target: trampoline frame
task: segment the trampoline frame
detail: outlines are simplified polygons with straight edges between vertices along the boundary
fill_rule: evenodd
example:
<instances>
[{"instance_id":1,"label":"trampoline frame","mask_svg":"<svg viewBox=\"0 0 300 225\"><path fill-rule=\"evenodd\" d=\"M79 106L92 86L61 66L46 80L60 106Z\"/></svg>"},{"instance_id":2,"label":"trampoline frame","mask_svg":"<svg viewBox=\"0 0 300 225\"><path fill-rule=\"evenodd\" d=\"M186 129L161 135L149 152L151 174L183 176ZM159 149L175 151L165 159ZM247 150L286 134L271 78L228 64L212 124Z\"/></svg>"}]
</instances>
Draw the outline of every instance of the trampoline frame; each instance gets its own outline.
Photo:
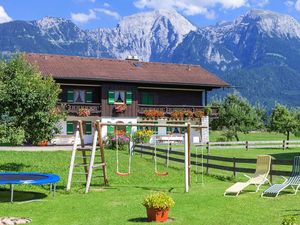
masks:
<instances>
[{"instance_id":1,"label":"trampoline frame","mask_svg":"<svg viewBox=\"0 0 300 225\"><path fill-rule=\"evenodd\" d=\"M44 179L32 180L28 179L20 180L21 179L11 180L0 180L0 185L10 185L10 197L11 203L13 202L14 194L14 185L17 184L23 184L40 185L49 184L50 186L50 194L51 192L53 196L55 196L56 188L56 183L60 181L60 177L58 175L52 174L47 174L31 172L0 172L0 176L3 175L15 175L34 176L43 176L46 178Z\"/></svg>"}]
</instances>

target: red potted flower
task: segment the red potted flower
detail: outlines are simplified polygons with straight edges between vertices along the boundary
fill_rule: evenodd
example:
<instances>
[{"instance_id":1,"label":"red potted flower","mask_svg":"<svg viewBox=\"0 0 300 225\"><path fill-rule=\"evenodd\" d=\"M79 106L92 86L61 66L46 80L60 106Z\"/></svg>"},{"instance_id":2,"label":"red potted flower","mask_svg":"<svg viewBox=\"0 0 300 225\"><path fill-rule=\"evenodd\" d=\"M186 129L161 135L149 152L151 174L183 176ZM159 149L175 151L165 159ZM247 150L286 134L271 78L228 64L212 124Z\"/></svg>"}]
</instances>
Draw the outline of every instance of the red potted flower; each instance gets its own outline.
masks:
<instances>
[{"instance_id":1,"label":"red potted flower","mask_svg":"<svg viewBox=\"0 0 300 225\"><path fill-rule=\"evenodd\" d=\"M127 107L127 105L125 104L115 104L114 108L117 113L122 113L126 111Z\"/></svg>"},{"instance_id":2,"label":"red potted flower","mask_svg":"<svg viewBox=\"0 0 300 225\"><path fill-rule=\"evenodd\" d=\"M82 117L86 117L90 116L90 110L87 108L82 108L84 107L80 108L79 108L78 112L78 116Z\"/></svg>"},{"instance_id":3,"label":"red potted flower","mask_svg":"<svg viewBox=\"0 0 300 225\"><path fill-rule=\"evenodd\" d=\"M146 208L147 212L147 219L150 223L152 221L159 222L164 222L168 220L169 209L174 206L175 203L173 199L165 193L163 192L154 192L145 197L143 204Z\"/></svg>"}]
</instances>

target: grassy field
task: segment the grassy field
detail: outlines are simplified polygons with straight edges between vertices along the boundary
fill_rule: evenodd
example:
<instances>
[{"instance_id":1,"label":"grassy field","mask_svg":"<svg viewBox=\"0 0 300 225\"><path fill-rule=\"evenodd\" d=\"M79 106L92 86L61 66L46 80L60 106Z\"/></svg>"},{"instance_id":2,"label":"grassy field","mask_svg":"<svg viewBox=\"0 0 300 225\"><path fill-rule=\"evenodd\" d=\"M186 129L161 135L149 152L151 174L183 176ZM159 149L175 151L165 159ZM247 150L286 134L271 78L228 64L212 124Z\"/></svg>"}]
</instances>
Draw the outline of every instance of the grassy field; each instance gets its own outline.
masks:
<instances>
[{"instance_id":1,"label":"grassy field","mask_svg":"<svg viewBox=\"0 0 300 225\"><path fill-rule=\"evenodd\" d=\"M273 132L252 132L248 134L239 133L239 137L240 141L260 141L277 140L285 140L286 138L286 136L282 134ZM217 141L221 136L222 132L220 131L211 131L210 134L210 141ZM295 140L293 139L299 140L300 138L293 135L291 135L290 138L290 140ZM232 140L235 141L237 140Z\"/></svg>"},{"instance_id":2,"label":"grassy field","mask_svg":"<svg viewBox=\"0 0 300 225\"><path fill-rule=\"evenodd\" d=\"M176 203L169 213L174 220L171 224L182 225L228 225L272 225L280 224L285 215L296 215L298 224L300 220L300 194L295 196L285 193L275 199L260 198L260 193L251 193L255 188L250 188L238 197L223 197L224 190L232 184L229 180L211 176L204 176L204 185L196 181L196 175L192 173L192 184L190 193L184 193L184 181L183 165L171 162L171 167L168 168L169 176L165 177L158 177L154 175L154 165L150 157L135 155L132 164L132 175L125 177L115 175L116 158L114 150L107 150L106 155L108 166L108 173L110 186L97 191L93 191L88 194L83 194L83 186L76 184L70 193L66 193L65 189L70 157L70 152L0 152L0 171L30 171L59 174L62 180L59 184L57 194L54 198L48 195L48 187L32 186L16 186L16 200L25 200L33 198L42 198L42 201L21 204L17 203L10 204L8 189L0 191L0 201L6 201L0 205L0 216L19 216L32 218L32 225L52 225L56 224L65 225L93 225L106 224L110 225L129 224L145 224L145 210L141 203L144 196L152 191L168 191ZM257 154L265 153L270 154L270 150L253 150L249 151L225 150L215 153L221 155L236 155L255 158ZM298 153L300 149L295 149L287 151L272 150L271 154L279 154L283 158L289 158ZM121 152L121 167L125 170L128 158L125 152ZM164 166L160 164L159 170L167 170ZM223 173L218 170L219 175ZM231 175L225 173L222 175Z\"/></svg>"}]
</instances>

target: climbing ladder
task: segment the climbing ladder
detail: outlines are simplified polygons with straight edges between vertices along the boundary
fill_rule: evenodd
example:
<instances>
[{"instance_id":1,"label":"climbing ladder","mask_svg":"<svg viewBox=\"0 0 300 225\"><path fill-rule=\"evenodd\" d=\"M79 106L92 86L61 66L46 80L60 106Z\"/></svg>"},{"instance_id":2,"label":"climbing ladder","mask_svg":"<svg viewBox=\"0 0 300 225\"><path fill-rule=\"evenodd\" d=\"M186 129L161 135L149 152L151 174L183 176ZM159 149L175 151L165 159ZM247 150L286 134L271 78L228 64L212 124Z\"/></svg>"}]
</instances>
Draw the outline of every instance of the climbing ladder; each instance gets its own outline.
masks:
<instances>
[{"instance_id":1,"label":"climbing ladder","mask_svg":"<svg viewBox=\"0 0 300 225\"><path fill-rule=\"evenodd\" d=\"M92 178L94 170L102 170L102 175L96 177L103 177L104 185L108 185L108 182L106 170L106 164L104 154L104 146L102 138L102 127L100 121L96 121L95 126L93 137L93 142L92 147L86 147L84 143L84 139L82 121L78 121L77 128L75 134L75 138L73 146L71 159L69 169L68 181L67 186L67 191L70 191L71 187L73 175L85 176L85 180L77 181L79 180L73 181L73 182L86 183L85 193L89 193ZM75 168L83 168L83 173L82 171L75 171ZM77 158L81 158L83 160L79 163L77 163ZM81 151L81 157L75 154ZM96 157L99 157L100 162L95 162L97 161ZM98 144L100 148L97 148Z\"/></svg>"}]
</instances>

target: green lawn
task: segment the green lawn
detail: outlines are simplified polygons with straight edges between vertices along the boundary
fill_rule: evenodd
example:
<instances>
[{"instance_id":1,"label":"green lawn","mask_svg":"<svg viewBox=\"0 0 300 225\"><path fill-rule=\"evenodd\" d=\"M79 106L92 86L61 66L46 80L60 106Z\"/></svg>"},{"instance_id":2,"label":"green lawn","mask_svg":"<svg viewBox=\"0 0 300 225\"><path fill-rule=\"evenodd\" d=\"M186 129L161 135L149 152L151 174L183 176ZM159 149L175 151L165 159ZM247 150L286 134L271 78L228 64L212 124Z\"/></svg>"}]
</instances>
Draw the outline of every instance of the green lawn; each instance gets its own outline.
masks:
<instances>
[{"instance_id":1,"label":"green lawn","mask_svg":"<svg viewBox=\"0 0 300 225\"><path fill-rule=\"evenodd\" d=\"M273 132L252 132L248 134L239 133L239 137L240 141L260 141L277 140L285 140L286 138L286 136L282 134ZM210 131L210 141L217 141L217 139L221 137L222 132L220 131ZM300 138L293 135L291 135L290 138L292 140L297 139L295 140L299 140ZM235 141L237 140L232 140Z\"/></svg>"},{"instance_id":2,"label":"green lawn","mask_svg":"<svg viewBox=\"0 0 300 225\"><path fill-rule=\"evenodd\" d=\"M32 186L16 186L16 200L24 200L34 197L44 198L43 201L22 204L0 203L0 216L19 216L32 218L35 225L93 225L106 224L110 225L129 224L144 224L145 210L141 204L143 197L151 191L169 191L176 203L170 212L170 217L174 218L174 222L169 224L188 225L213 225L218 224L227 225L271 225L281 224L284 215L296 215L298 224L300 220L300 194L295 196L284 194L275 199L260 198L260 193L252 193L246 192L237 197L223 197L223 191L233 183L210 176L204 176L204 184L196 183L196 175L192 173L192 185L190 193L184 193L183 179L184 181L183 165L171 162L171 168L168 168L169 176L165 177L158 177L153 174L153 163L150 157L145 156L141 159L138 154L134 156L132 167L132 175L125 177L118 177L115 173L115 152L107 149L106 153L110 186L101 191L93 191L88 194L83 194L83 187L78 184L73 188L71 193L66 193L65 189L70 152L0 152L0 171L30 171L59 174L62 180L59 184L56 197L48 196L48 187ZM222 150L221 155L241 154L245 157L253 157L265 151L253 150L247 152L238 150ZM280 154L284 158L291 158L300 149L285 151L273 150L272 154ZM8 191L0 191L0 201L9 201ZM127 155L123 152L120 157L123 169L127 161ZM167 169L161 165L160 170ZM200 180L200 174L197 179Z\"/></svg>"}]
</instances>

